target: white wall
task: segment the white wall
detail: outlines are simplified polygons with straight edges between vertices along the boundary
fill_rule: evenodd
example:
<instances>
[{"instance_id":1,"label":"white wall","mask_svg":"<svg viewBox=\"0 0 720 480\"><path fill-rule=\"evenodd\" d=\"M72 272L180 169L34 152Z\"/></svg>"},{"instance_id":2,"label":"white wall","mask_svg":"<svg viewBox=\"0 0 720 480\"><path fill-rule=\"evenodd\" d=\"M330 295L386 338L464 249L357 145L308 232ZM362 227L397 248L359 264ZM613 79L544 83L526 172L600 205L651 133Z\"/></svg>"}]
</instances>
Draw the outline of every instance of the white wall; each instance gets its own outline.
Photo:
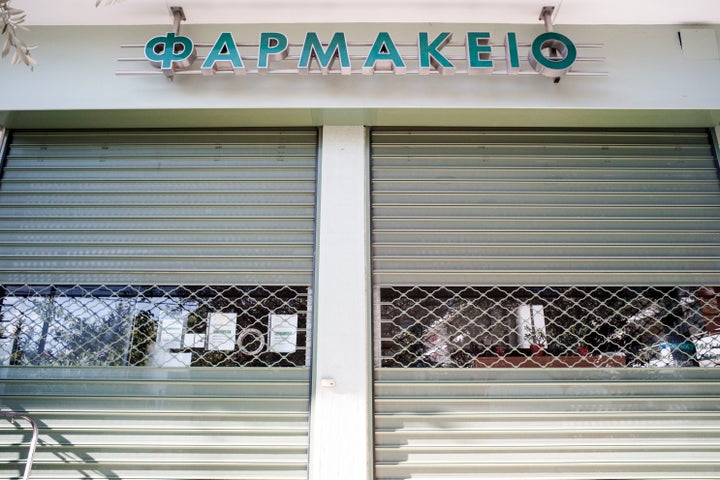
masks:
<instances>
[{"instance_id":1,"label":"white wall","mask_svg":"<svg viewBox=\"0 0 720 480\"><path fill-rule=\"evenodd\" d=\"M23 34L29 43L39 45L33 54L40 64L33 73L21 65L11 65L7 58L0 63L3 92L0 102L0 123L12 127L75 126L312 125L329 124L406 125L603 125L626 124L693 126L710 126L720 121L720 59L693 59L683 55L678 36L679 26L564 26L556 28L577 43L604 43L604 48L583 52L607 57L590 68L609 72L607 77L566 77L558 84L540 76L478 76L456 75L451 77L410 75L340 76L258 75L214 77L192 76L177 77L171 84L161 76L117 76L117 70L148 69L147 62L129 63L115 61L119 57L142 57L142 49L129 50L118 47L125 43L144 44L150 37L165 33L169 27L36 27ZM317 25L183 26L181 32L197 42L213 42L222 30L232 31L237 41L256 42L261 31L279 31L287 34L291 42L301 42L307 30L316 30L327 40L334 31L345 31L349 40L373 40L378 31L389 30L396 42L415 42L419 31L454 31L456 40L461 40L466 31L489 30L497 43L507 31L518 31L519 41L531 41L544 27L508 25L359 25L347 25ZM290 48L297 56L299 47Z\"/></svg>"}]
</instances>

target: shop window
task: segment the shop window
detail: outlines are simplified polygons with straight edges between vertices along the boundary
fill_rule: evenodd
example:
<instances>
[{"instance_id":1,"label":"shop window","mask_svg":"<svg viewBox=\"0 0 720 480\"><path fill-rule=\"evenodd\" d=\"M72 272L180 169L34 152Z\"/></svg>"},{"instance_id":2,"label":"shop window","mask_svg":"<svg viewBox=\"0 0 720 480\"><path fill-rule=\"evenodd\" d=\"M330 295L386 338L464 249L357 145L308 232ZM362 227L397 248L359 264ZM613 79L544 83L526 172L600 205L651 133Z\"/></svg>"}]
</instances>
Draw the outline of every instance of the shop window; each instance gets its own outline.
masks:
<instances>
[{"instance_id":1,"label":"shop window","mask_svg":"<svg viewBox=\"0 0 720 480\"><path fill-rule=\"evenodd\" d=\"M376 320L376 365L381 367L470 368L556 367L563 368L592 367L720 367L720 313L717 287L507 287L410 287L384 287L378 289L379 316Z\"/></svg>"},{"instance_id":2,"label":"shop window","mask_svg":"<svg viewBox=\"0 0 720 480\"><path fill-rule=\"evenodd\" d=\"M308 287L274 286L133 287L91 286L6 286L3 290L0 324L0 365L41 366L254 367L301 367L309 364Z\"/></svg>"}]
</instances>

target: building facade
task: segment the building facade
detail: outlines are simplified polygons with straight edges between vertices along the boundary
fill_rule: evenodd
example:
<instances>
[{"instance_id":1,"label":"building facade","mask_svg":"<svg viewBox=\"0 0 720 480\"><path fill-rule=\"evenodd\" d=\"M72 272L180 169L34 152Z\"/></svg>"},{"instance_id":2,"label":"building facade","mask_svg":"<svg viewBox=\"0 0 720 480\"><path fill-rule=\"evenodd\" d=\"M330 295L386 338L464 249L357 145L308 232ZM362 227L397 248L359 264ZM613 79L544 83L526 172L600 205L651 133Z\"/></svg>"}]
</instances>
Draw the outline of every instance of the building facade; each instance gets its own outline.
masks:
<instances>
[{"instance_id":1,"label":"building facade","mask_svg":"<svg viewBox=\"0 0 720 480\"><path fill-rule=\"evenodd\" d=\"M580 0L557 2L522 1L501 7L482 2L440 5L309 3L298 12L249 4L133 2L49 16L38 2L12 2L28 11L35 69L2 61L0 219L0 411L28 414L40 427L31 478L316 479L423 479L470 478L615 479L720 478L720 193L718 153L720 114L720 17L709 2L689 2L683 13L660 8L640 12L619 4L604 13ZM21 479L30 435L20 424L2 426L0 477Z\"/></svg>"}]
</instances>

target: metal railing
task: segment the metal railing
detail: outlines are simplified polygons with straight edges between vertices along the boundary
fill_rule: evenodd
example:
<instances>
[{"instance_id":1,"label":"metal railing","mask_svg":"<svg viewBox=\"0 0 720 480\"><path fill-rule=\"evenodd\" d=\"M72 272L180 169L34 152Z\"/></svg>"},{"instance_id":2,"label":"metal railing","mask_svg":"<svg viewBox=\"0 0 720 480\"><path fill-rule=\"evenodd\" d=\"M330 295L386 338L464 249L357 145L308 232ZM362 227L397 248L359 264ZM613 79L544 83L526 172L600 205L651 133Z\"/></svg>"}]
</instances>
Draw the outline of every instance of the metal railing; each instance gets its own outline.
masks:
<instances>
[{"instance_id":1,"label":"metal railing","mask_svg":"<svg viewBox=\"0 0 720 480\"><path fill-rule=\"evenodd\" d=\"M0 417L7 419L17 427L21 428L16 420L21 419L26 421L30 424L32 431L32 435L28 451L22 480L28 480L32 469L33 461L38 441L39 433L39 429L37 424L32 417L24 413L8 411L0 411Z\"/></svg>"}]
</instances>

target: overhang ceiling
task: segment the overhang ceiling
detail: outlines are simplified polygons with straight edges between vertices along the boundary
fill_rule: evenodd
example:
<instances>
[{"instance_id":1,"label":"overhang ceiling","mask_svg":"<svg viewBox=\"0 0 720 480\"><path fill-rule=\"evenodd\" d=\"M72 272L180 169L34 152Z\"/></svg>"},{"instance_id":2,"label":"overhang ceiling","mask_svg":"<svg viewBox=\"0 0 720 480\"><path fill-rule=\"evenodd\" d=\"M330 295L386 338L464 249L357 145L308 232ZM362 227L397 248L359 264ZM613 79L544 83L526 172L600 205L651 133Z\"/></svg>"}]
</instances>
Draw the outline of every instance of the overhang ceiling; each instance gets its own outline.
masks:
<instances>
[{"instance_id":1,"label":"overhang ceiling","mask_svg":"<svg viewBox=\"0 0 720 480\"><path fill-rule=\"evenodd\" d=\"M543 6L555 6L554 23L559 25L581 24L655 24L720 25L720 0L437 0L433 1L401 0L124 0L113 5L104 5L111 0L103 0L103 5L95 8L95 0L11 0L11 5L27 11L27 25L106 25L171 24L170 6L182 6L187 18L186 24L321 23L477 23L535 24Z\"/></svg>"}]
</instances>

